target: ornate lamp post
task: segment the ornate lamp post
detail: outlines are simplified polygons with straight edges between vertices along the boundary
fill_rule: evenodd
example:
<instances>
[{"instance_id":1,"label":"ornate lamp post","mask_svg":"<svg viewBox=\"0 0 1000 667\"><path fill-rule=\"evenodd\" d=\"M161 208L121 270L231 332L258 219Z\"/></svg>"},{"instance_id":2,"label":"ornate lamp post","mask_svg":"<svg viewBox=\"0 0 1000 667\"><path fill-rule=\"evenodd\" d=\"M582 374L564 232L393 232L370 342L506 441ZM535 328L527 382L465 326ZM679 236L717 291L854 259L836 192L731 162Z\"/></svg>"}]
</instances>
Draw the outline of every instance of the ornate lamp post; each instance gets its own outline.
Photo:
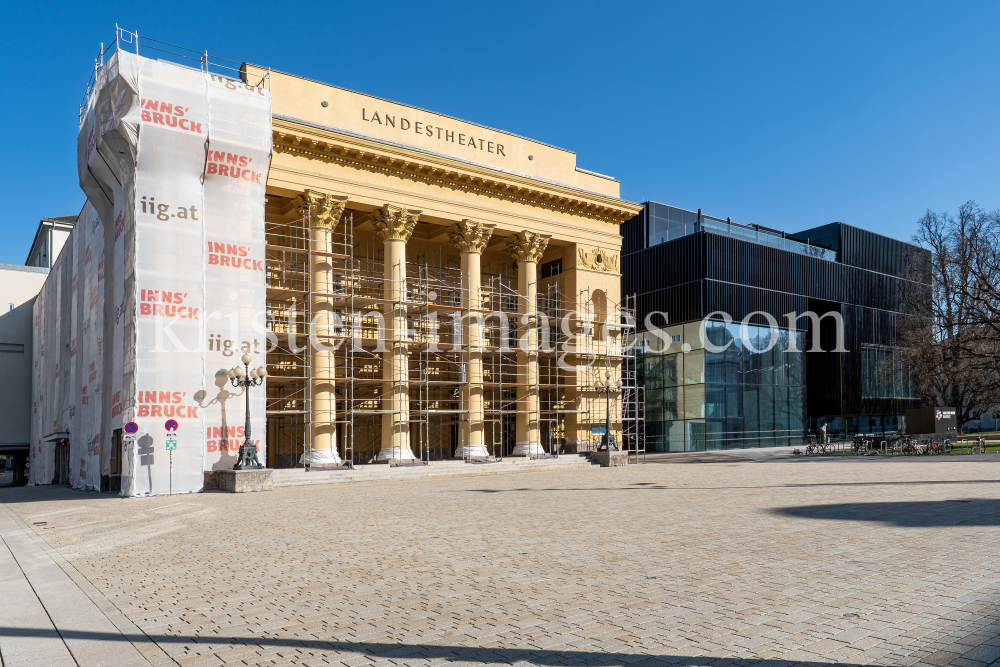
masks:
<instances>
[{"instance_id":1,"label":"ornate lamp post","mask_svg":"<svg viewBox=\"0 0 1000 667\"><path fill-rule=\"evenodd\" d=\"M612 432L610 405L610 393L617 390L622 386L612 382L610 371L605 373L605 379L597 382L595 386L597 393L606 393L606 431L602 439L598 450L618 451L620 450L617 442Z\"/></svg>"},{"instance_id":2,"label":"ornate lamp post","mask_svg":"<svg viewBox=\"0 0 1000 667\"><path fill-rule=\"evenodd\" d=\"M245 439L239 450L238 460L233 470L252 469L263 469L257 458L258 449L251 441L251 429L249 399L249 388L263 384L266 372L263 366L250 370L249 365L251 358L249 354L244 354L241 359L244 367L237 366L227 372L233 387L243 387L246 401Z\"/></svg>"}]
</instances>

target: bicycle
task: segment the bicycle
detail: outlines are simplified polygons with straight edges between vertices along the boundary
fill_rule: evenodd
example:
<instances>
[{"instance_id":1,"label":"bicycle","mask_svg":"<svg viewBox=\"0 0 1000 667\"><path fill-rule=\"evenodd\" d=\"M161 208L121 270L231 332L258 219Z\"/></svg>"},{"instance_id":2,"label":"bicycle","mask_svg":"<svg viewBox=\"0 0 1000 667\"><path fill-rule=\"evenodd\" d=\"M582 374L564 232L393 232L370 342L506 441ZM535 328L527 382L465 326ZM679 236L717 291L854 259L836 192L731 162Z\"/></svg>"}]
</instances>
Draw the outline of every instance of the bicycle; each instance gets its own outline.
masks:
<instances>
[{"instance_id":1,"label":"bicycle","mask_svg":"<svg viewBox=\"0 0 1000 667\"><path fill-rule=\"evenodd\" d=\"M985 437L978 437L973 440L971 445L971 449L970 453L975 454L977 453L984 454L986 453L986 441Z\"/></svg>"}]
</instances>

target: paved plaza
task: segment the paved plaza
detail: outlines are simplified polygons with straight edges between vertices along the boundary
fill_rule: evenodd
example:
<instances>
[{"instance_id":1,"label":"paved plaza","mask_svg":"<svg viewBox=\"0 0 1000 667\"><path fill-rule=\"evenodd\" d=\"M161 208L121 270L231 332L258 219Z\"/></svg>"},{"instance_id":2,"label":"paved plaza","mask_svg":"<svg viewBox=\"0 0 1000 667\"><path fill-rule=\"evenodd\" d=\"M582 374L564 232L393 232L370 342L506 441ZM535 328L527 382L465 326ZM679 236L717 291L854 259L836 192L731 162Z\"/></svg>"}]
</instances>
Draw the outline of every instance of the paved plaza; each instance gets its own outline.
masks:
<instances>
[{"instance_id":1,"label":"paved plaza","mask_svg":"<svg viewBox=\"0 0 1000 667\"><path fill-rule=\"evenodd\" d=\"M506 475L313 486L242 495L216 493L128 500L49 487L0 489L2 533L10 551L0 551L6 593L19 566L37 589L25 561L51 562L48 578L89 609L90 626L67 629L51 609L63 599L37 591L63 641L109 646L108 661L76 664L126 664L132 647L152 665L445 665L472 664L561 665L736 665L772 667L791 665L1000 665L1000 486L1000 456L837 460L741 456L737 453L650 457L650 464L614 469L590 467ZM9 652L12 641L52 635L41 620L7 614L0 629L0 651Z\"/></svg>"}]
</instances>

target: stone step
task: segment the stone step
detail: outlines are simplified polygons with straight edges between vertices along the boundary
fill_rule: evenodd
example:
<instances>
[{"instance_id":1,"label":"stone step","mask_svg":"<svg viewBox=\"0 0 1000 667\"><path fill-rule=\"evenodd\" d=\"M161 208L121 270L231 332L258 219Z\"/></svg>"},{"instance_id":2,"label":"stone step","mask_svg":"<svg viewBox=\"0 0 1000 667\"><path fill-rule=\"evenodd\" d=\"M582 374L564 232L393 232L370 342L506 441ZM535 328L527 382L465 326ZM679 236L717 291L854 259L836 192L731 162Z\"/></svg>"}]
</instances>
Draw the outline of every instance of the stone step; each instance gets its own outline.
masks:
<instances>
[{"instance_id":1,"label":"stone step","mask_svg":"<svg viewBox=\"0 0 1000 667\"><path fill-rule=\"evenodd\" d=\"M490 475L548 471L589 467L595 465L583 454L567 454L555 459L532 460L521 458L508 458L499 463L473 464L460 461L436 461L424 466L408 466L394 467L384 464L362 465L350 470L334 470L330 471L316 470L307 472L302 469L274 469L273 474L273 485L275 489L287 487L320 484L350 483L370 481L400 481L430 478Z\"/></svg>"}]
</instances>

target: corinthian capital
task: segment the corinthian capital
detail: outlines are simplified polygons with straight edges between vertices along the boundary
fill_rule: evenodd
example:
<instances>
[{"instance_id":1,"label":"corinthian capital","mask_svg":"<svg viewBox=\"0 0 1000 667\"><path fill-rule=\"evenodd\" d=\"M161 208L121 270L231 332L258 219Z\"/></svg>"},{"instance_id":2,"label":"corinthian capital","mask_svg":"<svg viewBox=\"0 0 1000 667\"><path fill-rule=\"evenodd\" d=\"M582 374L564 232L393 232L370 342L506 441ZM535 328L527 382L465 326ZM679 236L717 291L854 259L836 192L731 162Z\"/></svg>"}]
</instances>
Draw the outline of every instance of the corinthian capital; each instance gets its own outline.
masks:
<instances>
[{"instance_id":1,"label":"corinthian capital","mask_svg":"<svg viewBox=\"0 0 1000 667\"><path fill-rule=\"evenodd\" d=\"M470 252L479 254L484 250L492 235L495 225L475 221L464 218L461 222L455 224L448 232L451 243L458 247L462 253Z\"/></svg>"},{"instance_id":2,"label":"corinthian capital","mask_svg":"<svg viewBox=\"0 0 1000 667\"><path fill-rule=\"evenodd\" d=\"M546 248L551 235L531 232L525 230L506 238L507 247L513 258L518 262L536 262L540 259Z\"/></svg>"},{"instance_id":3,"label":"corinthian capital","mask_svg":"<svg viewBox=\"0 0 1000 667\"><path fill-rule=\"evenodd\" d=\"M307 189L295 200L294 205L303 218L308 218L311 228L335 229L346 207L347 197L333 195L315 190Z\"/></svg>"},{"instance_id":4,"label":"corinthian capital","mask_svg":"<svg viewBox=\"0 0 1000 667\"><path fill-rule=\"evenodd\" d=\"M408 241L413 231L421 211L417 210L406 209L388 204L385 204L382 208L374 210L367 218L373 225L377 234L383 241L394 240Z\"/></svg>"}]
</instances>

